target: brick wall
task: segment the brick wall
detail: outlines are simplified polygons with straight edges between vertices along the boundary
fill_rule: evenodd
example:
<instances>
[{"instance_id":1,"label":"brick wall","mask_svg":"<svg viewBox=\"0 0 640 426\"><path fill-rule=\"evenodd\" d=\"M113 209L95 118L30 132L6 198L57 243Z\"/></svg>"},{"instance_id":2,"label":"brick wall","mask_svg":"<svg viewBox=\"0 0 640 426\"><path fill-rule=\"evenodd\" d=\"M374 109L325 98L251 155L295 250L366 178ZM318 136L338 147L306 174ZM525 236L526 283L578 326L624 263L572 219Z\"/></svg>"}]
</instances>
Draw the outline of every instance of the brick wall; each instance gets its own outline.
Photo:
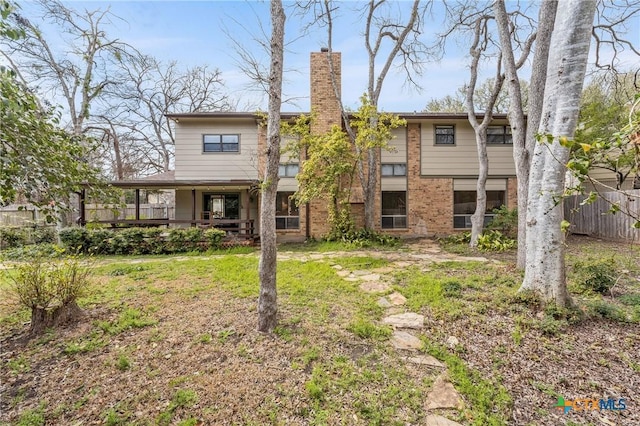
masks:
<instances>
[{"instance_id":1,"label":"brick wall","mask_svg":"<svg viewBox=\"0 0 640 426\"><path fill-rule=\"evenodd\" d=\"M407 167L408 179L407 185L408 191L408 233L412 235L419 236L449 233L453 232L453 178L436 178L424 177L420 175L421 168L420 163L421 127L419 123L408 123Z\"/></svg>"},{"instance_id":2,"label":"brick wall","mask_svg":"<svg viewBox=\"0 0 640 426\"><path fill-rule=\"evenodd\" d=\"M310 130L315 133L324 133L329 131L334 125L341 126L342 118L339 97L336 97L333 80L337 87L339 96L341 92L341 54L337 52L312 52L310 58L310 97L311 109L316 115L316 119ZM331 230L328 221L327 200L313 200L310 204L310 221L309 231L310 235L317 238L327 234ZM331 65L329 60L331 54ZM332 77L332 68L334 72Z\"/></svg>"}]
</instances>

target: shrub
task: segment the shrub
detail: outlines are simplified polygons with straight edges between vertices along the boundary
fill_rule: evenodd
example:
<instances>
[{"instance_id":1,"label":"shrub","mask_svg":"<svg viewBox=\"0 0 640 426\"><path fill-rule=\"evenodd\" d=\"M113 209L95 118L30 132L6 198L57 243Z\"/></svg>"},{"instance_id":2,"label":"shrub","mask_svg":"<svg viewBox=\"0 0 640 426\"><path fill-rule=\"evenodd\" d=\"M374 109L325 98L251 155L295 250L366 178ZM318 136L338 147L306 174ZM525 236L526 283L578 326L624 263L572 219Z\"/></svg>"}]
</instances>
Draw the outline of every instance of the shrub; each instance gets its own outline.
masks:
<instances>
[{"instance_id":1,"label":"shrub","mask_svg":"<svg viewBox=\"0 0 640 426\"><path fill-rule=\"evenodd\" d=\"M91 242L88 229L81 227L70 227L60 230L59 235L62 244L68 248L71 252L78 253L86 253L89 249Z\"/></svg>"},{"instance_id":2,"label":"shrub","mask_svg":"<svg viewBox=\"0 0 640 426\"><path fill-rule=\"evenodd\" d=\"M56 229L51 226L37 226L30 229L30 242L33 244L52 244L57 242L57 236Z\"/></svg>"},{"instance_id":3,"label":"shrub","mask_svg":"<svg viewBox=\"0 0 640 426\"><path fill-rule=\"evenodd\" d=\"M12 248L19 247L26 245L28 241L28 235L23 228L9 227L0 227L0 249Z\"/></svg>"},{"instance_id":4,"label":"shrub","mask_svg":"<svg viewBox=\"0 0 640 426\"><path fill-rule=\"evenodd\" d=\"M606 294L615 285L617 273L614 259L590 259L583 261L579 261L574 264L573 268L578 286L588 291L593 291L600 294Z\"/></svg>"},{"instance_id":5,"label":"shrub","mask_svg":"<svg viewBox=\"0 0 640 426\"><path fill-rule=\"evenodd\" d=\"M499 230L508 237L513 239L517 237L518 217L518 213L516 208L512 209L508 209L504 204L497 209L493 209L494 217L492 221L488 224L487 229L492 230Z\"/></svg>"},{"instance_id":6,"label":"shrub","mask_svg":"<svg viewBox=\"0 0 640 426\"><path fill-rule=\"evenodd\" d=\"M31 310L31 332L38 333L47 328L76 321L81 312L77 304L77 299L85 295L89 284L90 269L73 256L60 261L45 261L41 258L36 257L17 266L14 274L10 274L12 283L11 292L17 297L18 303Z\"/></svg>"},{"instance_id":7,"label":"shrub","mask_svg":"<svg viewBox=\"0 0 640 426\"><path fill-rule=\"evenodd\" d=\"M2 258L9 260L22 260L34 258L40 258L47 259L59 258L65 250L54 244L39 244L37 245L31 245L13 248L5 250L2 254Z\"/></svg>"},{"instance_id":8,"label":"shrub","mask_svg":"<svg viewBox=\"0 0 640 426\"><path fill-rule=\"evenodd\" d=\"M492 231L485 232L478 237L477 246L479 250L486 251L505 251L516 247L516 241L504 235L500 231L494 230L490 230Z\"/></svg>"},{"instance_id":9,"label":"shrub","mask_svg":"<svg viewBox=\"0 0 640 426\"><path fill-rule=\"evenodd\" d=\"M372 230L362 229L357 230L348 230L344 232L340 232L334 231L325 237L325 241L336 241L341 242L360 248L375 246L388 246L392 247L398 245L399 238Z\"/></svg>"},{"instance_id":10,"label":"shrub","mask_svg":"<svg viewBox=\"0 0 640 426\"><path fill-rule=\"evenodd\" d=\"M212 228L213 229L208 229L204 231L204 238L210 249L218 249L221 245L223 239L226 234L223 230Z\"/></svg>"},{"instance_id":11,"label":"shrub","mask_svg":"<svg viewBox=\"0 0 640 426\"><path fill-rule=\"evenodd\" d=\"M89 243L88 248L88 252L94 254L114 254L113 247L111 239L114 235L112 231L102 228L97 228L93 229L88 229L88 234L87 234Z\"/></svg>"}]
</instances>

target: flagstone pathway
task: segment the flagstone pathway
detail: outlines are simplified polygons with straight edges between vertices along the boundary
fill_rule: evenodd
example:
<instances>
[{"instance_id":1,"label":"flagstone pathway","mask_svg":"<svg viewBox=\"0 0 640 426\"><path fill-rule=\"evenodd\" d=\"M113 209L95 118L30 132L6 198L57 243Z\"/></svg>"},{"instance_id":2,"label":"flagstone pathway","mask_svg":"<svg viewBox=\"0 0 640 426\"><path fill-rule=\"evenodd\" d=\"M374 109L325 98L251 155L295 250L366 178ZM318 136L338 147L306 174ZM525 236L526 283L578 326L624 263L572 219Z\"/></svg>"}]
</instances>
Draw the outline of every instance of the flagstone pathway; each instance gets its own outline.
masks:
<instances>
[{"instance_id":1,"label":"flagstone pathway","mask_svg":"<svg viewBox=\"0 0 640 426\"><path fill-rule=\"evenodd\" d=\"M368 271L350 271L338 264L332 265L340 277L349 282L357 283L362 292L382 295L378 300L378 305L387 310L381 323L392 326L394 330L389 343L403 355L401 359L420 368L436 369L440 371L424 401L424 408L431 413L426 417L426 426L460 426L460 424L440 415L433 413L433 410L444 409L462 410L463 403L462 398L447 378L446 366L435 358L421 352L423 344L417 335L424 326L424 316L406 309L407 298L399 292L393 290L389 282L393 272L412 266L418 266L424 271L429 269L427 264L446 261L489 261L484 258L467 258L441 252L437 245L421 245L406 253L368 252L362 256L384 257L392 262L389 266ZM279 260L307 258L311 260L336 259L347 256L354 256L354 253L324 253L321 258L317 253L307 254L285 252L278 255Z\"/></svg>"}]
</instances>

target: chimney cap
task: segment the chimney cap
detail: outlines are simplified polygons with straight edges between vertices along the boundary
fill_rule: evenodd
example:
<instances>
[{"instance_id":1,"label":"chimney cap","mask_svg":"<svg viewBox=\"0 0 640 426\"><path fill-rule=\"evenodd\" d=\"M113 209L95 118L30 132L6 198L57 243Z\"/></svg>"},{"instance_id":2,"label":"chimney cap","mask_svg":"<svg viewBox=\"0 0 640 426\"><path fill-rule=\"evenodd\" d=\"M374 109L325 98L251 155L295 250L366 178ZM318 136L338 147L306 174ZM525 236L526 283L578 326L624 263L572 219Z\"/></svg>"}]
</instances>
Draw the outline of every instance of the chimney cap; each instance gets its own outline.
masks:
<instances>
[{"instance_id":1,"label":"chimney cap","mask_svg":"<svg viewBox=\"0 0 640 426\"><path fill-rule=\"evenodd\" d=\"M320 50L320 51L325 53L328 52L329 52L329 51L328 47L322 47Z\"/></svg>"}]
</instances>

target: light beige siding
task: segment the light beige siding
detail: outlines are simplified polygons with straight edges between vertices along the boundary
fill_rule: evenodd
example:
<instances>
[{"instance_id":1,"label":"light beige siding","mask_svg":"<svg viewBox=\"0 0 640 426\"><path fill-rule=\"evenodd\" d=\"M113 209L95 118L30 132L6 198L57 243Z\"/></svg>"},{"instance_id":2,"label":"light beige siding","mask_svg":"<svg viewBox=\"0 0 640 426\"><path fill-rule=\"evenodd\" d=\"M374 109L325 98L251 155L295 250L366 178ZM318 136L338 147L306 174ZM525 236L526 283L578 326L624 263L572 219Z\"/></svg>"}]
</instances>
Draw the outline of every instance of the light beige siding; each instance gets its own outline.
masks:
<instances>
[{"instance_id":1,"label":"light beige siding","mask_svg":"<svg viewBox=\"0 0 640 426\"><path fill-rule=\"evenodd\" d=\"M406 127L401 128L392 130L393 139L389 143L390 151L385 149L381 150L381 163L407 163L407 152L406 131Z\"/></svg>"},{"instance_id":2,"label":"light beige siding","mask_svg":"<svg viewBox=\"0 0 640 426\"><path fill-rule=\"evenodd\" d=\"M406 177L382 177L381 180L381 191L407 191L407 182Z\"/></svg>"},{"instance_id":3,"label":"light beige siding","mask_svg":"<svg viewBox=\"0 0 640 426\"><path fill-rule=\"evenodd\" d=\"M286 192L289 191L293 192L297 191L298 187L298 183L296 179L294 178L282 178L282 176L279 180L278 185L278 191Z\"/></svg>"},{"instance_id":4,"label":"light beige siding","mask_svg":"<svg viewBox=\"0 0 640 426\"><path fill-rule=\"evenodd\" d=\"M245 180L258 178L257 164L258 144L258 127L254 120L241 119L211 122L202 120L184 120L176 125L175 170L175 176L177 180L195 179L210 180ZM240 134L240 153L203 153L203 134Z\"/></svg>"},{"instance_id":5,"label":"light beige siding","mask_svg":"<svg viewBox=\"0 0 640 426\"><path fill-rule=\"evenodd\" d=\"M428 176L478 176L478 158L474 132L467 120L451 120L439 122L421 122L421 175ZM489 165L489 175L515 176L515 170L511 145L488 145ZM434 141L435 135L434 125L451 125L455 125L455 146L449 146L435 145ZM506 122L493 121L494 125L506 124Z\"/></svg>"},{"instance_id":6,"label":"light beige siding","mask_svg":"<svg viewBox=\"0 0 640 426\"><path fill-rule=\"evenodd\" d=\"M454 179L454 191L476 191L477 187L477 179ZM507 191L507 179L487 179L485 186L486 190L500 190Z\"/></svg>"}]
</instances>

